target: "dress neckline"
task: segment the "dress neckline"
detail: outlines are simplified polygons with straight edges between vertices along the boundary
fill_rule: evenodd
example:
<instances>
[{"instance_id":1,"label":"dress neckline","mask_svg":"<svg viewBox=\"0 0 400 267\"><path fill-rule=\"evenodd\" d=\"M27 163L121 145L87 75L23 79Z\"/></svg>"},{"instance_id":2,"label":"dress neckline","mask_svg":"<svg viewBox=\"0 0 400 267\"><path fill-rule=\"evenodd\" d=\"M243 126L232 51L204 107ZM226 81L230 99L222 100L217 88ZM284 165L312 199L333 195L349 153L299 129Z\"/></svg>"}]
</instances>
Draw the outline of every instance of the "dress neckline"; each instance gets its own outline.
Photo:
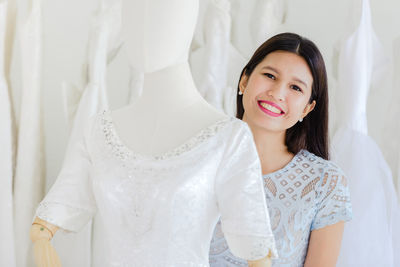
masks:
<instances>
[{"instance_id":1,"label":"dress neckline","mask_svg":"<svg viewBox=\"0 0 400 267\"><path fill-rule=\"evenodd\" d=\"M298 152L298 153L294 155L292 159L283 167L282 168L270 173L261 175L264 177L262 178L264 178L281 173L286 172L289 168L300 156L301 155L307 151L308 150L302 149Z\"/></svg>"},{"instance_id":2,"label":"dress neckline","mask_svg":"<svg viewBox=\"0 0 400 267\"><path fill-rule=\"evenodd\" d=\"M153 160L155 161L160 160L164 160L177 157L184 154L188 153L215 135L231 121L235 120L235 118L226 116L214 122L201 130L196 134L188 139L180 145L161 154L157 155L148 155L136 152L127 145L120 137L117 131L111 115L111 111L103 111L101 118L101 122L107 143L120 159L126 159Z\"/></svg>"}]
</instances>

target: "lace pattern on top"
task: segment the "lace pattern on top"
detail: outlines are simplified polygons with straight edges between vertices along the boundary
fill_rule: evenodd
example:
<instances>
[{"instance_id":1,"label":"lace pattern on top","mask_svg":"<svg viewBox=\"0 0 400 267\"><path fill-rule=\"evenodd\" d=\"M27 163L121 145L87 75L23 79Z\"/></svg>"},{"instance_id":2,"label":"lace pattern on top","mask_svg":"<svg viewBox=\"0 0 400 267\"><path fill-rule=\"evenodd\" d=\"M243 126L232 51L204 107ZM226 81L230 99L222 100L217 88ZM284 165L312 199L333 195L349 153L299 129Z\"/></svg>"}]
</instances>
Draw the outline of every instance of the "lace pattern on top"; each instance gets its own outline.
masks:
<instances>
[{"instance_id":1,"label":"lace pattern on top","mask_svg":"<svg viewBox=\"0 0 400 267\"><path fill-rule=\"evenodd\" d=\"M279 258L272 261L272 266L298 267L303 266L307 251L310 233L313 230L342 221L347 221L351 219L352 215L348 183L342 172L333 162L324 160L303 149L283 168L273 173L264 176L264 185L271 222L271 227L274 234ZM229 250L222 234L216 227L210 251L210 263L212 267L241 266L247 266L246 262L235 257Z\"/></svg>"}]
</instances>

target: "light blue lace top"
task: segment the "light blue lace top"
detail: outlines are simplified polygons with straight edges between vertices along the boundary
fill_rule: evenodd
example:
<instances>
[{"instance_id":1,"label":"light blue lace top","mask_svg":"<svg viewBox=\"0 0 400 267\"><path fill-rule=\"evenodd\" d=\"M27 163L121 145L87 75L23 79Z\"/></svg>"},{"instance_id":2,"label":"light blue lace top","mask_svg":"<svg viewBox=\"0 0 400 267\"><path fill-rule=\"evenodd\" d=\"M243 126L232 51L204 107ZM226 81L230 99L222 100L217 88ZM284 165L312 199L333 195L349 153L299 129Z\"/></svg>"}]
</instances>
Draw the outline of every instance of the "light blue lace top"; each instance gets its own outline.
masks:
<instances>
[{"instance_id":1,"label":"light blue lace top","mask_svg":"<svg viewBox=\"0 0 400 267\"><path fill-rule=\"evenodd\" d=\"M346 179L342 172L333 162L325 160L303 149L283 168L273 173L264 176L264 182L272 229L275 237L279 259L273 259L272 266L276 267L303 266L307 252L309 238L312 230L321 228L342 221L347 221L351 219L352 215L348 184ZM247 262L233 256L229 250L221 229L220 223L218 223L214 232L210 250L210 267L247 266Z\"/></svg>"}]
</instances>

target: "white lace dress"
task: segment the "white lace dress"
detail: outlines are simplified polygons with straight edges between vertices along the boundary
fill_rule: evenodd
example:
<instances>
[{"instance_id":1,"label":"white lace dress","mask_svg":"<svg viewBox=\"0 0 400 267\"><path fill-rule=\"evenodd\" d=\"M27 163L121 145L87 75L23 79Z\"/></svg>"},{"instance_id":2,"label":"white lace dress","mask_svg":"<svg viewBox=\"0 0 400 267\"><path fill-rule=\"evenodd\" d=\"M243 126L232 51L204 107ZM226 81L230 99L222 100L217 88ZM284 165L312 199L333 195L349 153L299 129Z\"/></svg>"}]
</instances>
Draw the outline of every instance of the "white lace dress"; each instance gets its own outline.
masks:
<instances>
[{"instance_id":1,"label":"white lace dress","mask_svg":"<svg viewBox=\"0 0 400 267\"><path fill-rule=\"evenodd\" d=\"M135 153L125 145L117 135L109 112L105 112L92 119L81 140L75 143L67 153L62 170L56 182L37 210L38 217L60 227L65 230L75 232L83 228L97 211L101 217L105 226L109 266L208 266L208 253L214 227L221 215L222 227L232 252L237 256L249 260L263 258L271 249L275 256L275 246L268 215L262 181L260 165L252 135L246 124L236 119L228 117L209 126L177 148L159 156L146 156Z\"/></svg>"}]
</instances>

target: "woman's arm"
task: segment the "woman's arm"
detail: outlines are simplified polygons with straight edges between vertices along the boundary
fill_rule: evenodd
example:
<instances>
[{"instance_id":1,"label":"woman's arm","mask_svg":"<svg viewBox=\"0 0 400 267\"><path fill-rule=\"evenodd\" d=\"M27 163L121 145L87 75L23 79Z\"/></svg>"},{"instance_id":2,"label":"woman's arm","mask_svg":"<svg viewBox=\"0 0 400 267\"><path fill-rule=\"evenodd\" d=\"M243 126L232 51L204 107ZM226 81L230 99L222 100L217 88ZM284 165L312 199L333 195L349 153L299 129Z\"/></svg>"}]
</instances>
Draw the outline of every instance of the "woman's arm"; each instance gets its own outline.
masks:
<instances>
[{"instance_id":1,"label":"woman's arm","mask_svg":"<svg viewBox=\"0 0 400 267\"><path fill-rule=\"evenodd\" d=\"M324 227L320 229L314 230L311 233L308 250L305 262L305 267L332 267L336 266L337 259L339 255L342 238L344 227L344 222L342 221L335 224Z\"/></svg>"}]
</instances>

